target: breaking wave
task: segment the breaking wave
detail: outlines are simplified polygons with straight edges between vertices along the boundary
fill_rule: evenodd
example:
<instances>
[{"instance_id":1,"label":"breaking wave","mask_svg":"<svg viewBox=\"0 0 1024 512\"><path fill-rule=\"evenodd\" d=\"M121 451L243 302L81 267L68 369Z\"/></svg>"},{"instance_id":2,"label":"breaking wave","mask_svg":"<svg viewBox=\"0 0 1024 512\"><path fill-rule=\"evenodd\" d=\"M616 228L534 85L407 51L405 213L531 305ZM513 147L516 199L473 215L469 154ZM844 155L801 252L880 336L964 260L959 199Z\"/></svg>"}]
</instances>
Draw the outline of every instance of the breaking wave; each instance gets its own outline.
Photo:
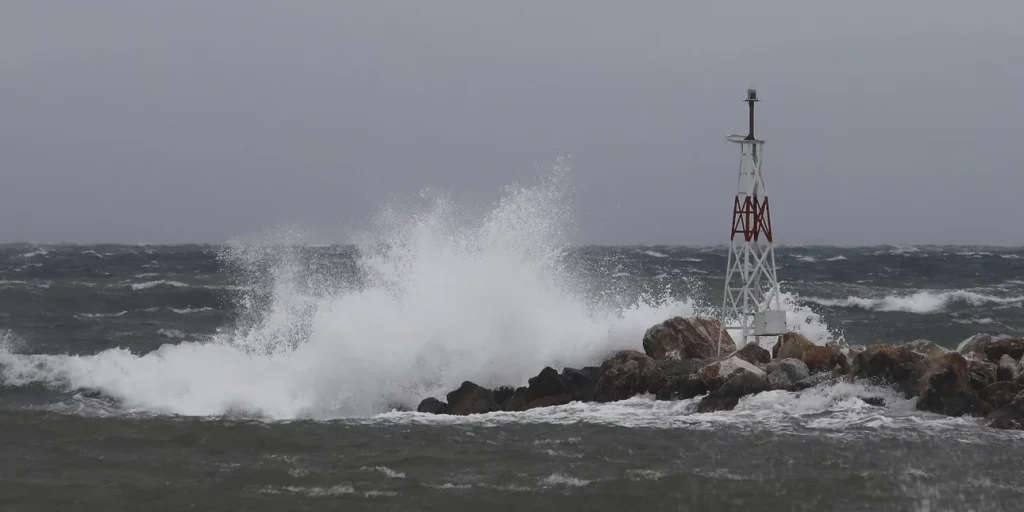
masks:
<instances>
[{"instance_id":1,"label":"breaking wave","mask_svg":"<svg viewBox=\"0 0 1024 512\"><path fill-rule=\"evenodd\" d=\"M1024 302L1024 297L1000 297L982 294L965 290L953 291L923 291L908 295L898 296L888 296L880 298L871 298L849 297L845 299L803 298L801 300L825 306L838 307L854 307L872 311L891 312L904 312L922 314L939 313L956 304L964 304L972 306L980 306L989 304L1004 305Z\"/></svg>"},{"instance_id":2,"label":"breaking wave","mask_svg":"<svg viewBox=\"0 0 1024 512\"><path fill-rule=\"evenodd\" d=\"M166 280L160 280L156 281L151 281L140 283L134 283L130 285L133 290L142 290L160 286L179 288L189 287L188 284L176 281Z\"/></svg>"},{"instance_id":3,"label":"breaking wave","mask_svg":"<svg viewBox=\"0 0 1024 512\"><path fill-rule=\"evenodd\" d=\"M6 386L42 382L54 387L97 390L119 401L125 409L202 416L247 411L273 418L362 416L385 411L396 405L415 406L424 396L443 394L468 379L486 386L523 383L546 365L586 365L598 362L614 349L638 347L645 328L670 316L695 314L696 305L683 297L651 296L617 305L593 293L574 271L566 242L571 220L563 198L568 189L559 172L537 187L511 189L485 215L476 215L442 195L429 197L420 205L400 205L385 209L376 219L373 228L357 237L359 277L337 281L303 268L289 235L230 244L221 258L244 281L261 281L269 296L240 290L238 326L209 342L169 344L142 356L117 348L87 356L49 355L16 355L0 352L0 368ZM187 285L170 280L132 284L132 289Z\"/></svg>"},{"instance_id":4,"label":"breaking wave","mask_svg":"<svg viewBox=\"0 0 1024 512\"><path fill-rule=\"evenodd\" d=\"M442 396L468 379L488 387L523 384L545 366L582 366L598 363L615 349L638 349L645 329L673 315L690 316L709 309L687 298L686 290L673 290L634 297L618 297L581 277L567 242L573 222L564 197L568 192L562 167L538 186L511 189L482 216L442 195L425 195L420 203L384 208L370 229L356 237L356 273L336 276L301 260L295 234L283 233L261 240L231 242L221 256L226 268L243 282L237 292L237 325L203 342L179 341L142 355L120 348L89 355L22 355L0 350L0 380L7 386L41 383L59 389L92 389L118 401L123 410L201 416L243 413L273 419L312 418L320 419L372 415L400 406L413 408L424 396ZM833 337L819 317L788 298L791 325L821 343ZM131 285L136 290L159 286L189 286L175 281L152 281ZM163 336L178 337L180 332L164 331Z\"/></svg>"}]
</instances>

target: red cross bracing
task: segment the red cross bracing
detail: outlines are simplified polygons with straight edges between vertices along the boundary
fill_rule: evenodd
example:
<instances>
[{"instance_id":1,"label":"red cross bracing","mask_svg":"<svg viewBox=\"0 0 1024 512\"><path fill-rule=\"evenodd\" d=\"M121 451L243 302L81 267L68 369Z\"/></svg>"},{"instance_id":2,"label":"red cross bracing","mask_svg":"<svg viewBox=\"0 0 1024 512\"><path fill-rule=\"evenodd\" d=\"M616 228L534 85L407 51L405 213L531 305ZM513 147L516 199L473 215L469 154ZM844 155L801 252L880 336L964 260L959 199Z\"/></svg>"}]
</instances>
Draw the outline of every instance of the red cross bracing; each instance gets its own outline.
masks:
<instances>
[{"instance_id":1,"label":"red cross bracing","mask_svg":"<svg viewBox=\"0 0 1024 512\"><path fill-rule=\"evenodd\" d=\"M755 195L753 197L745 195L742 202L740 196L736 196L734 203L734 212L730 240L734 240L737 234L742 235L747 242L758 241L762 234L768 242L773 242L772 228L768 198L760 198Z\"/></svg>"}]
</instances>

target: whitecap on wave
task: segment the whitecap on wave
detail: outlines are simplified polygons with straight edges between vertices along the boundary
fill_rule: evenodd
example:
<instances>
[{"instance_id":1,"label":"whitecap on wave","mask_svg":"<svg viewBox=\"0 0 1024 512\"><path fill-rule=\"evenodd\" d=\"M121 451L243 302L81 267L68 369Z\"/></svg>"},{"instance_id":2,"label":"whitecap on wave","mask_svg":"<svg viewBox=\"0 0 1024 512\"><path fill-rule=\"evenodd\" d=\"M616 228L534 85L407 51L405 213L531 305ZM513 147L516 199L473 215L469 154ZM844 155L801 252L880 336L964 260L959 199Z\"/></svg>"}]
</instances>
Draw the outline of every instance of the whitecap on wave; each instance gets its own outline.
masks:
<instances>
[{"instance_id":1,"label":"whitecap on wave","mask_svg":"<svg viewBox=\"0 0 1024 512\"><path fill-rule=\"evenodd\" d=\"M804 301L832 307L855 307L868 310L887 312L905 312L923 314L942 312L950 306L958 303L974 306L980 306L988 304L1001 305L1015 304L1024 302L1024 297L1001 297L983 294L967 290L941 291L932 291L926 290L908 295L892 295L879 298L866 298L849 296L845 299L829 299L812 297L799 299Z\"/></svg>"}]
</instances>

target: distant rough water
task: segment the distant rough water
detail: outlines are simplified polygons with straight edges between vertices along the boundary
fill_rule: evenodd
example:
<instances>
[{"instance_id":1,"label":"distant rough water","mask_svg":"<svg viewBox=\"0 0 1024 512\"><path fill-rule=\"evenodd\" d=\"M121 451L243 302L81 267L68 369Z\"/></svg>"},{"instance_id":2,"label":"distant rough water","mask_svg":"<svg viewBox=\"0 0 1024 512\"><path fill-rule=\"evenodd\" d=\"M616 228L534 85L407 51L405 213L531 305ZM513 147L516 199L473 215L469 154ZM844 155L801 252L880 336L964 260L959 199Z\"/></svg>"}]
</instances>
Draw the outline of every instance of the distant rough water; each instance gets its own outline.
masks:
<instances>
[{"instance_id":1,"label":"distant rough water","mask_svg":"<svg viewBox=\"0 0 1024 512\"><path fill-rule=\"evenodd\" d=\"M522 384L542 366L585 366L620 348L639 349L644 329L673 315L714 314L720 302L725 249L670 247L555 247L520 238L505 240L482 228L473 237L402 234L400 244L370 240L355 246L308 247L277 243L206 246L80 246L10 245L0 247L0 440L0 510L62 510L91 508L309 510L333 506L387 510L594 509L631 510L638 506L684 510L1017 510L1024 495L1024 474L1015 469L1024 455L1024 435L982 427L976 418L949 418L923 413L888 389L841 384L790 396L768 391L740 403L734 412L696 414L693 401L659 402L647 396L609 404L573 404L547 409L456 418L401 412L468 379L483 385ZM860 344L928 339L950 348L977 332L1024 334L1024 250L970 247L781 247L776 251L790 325L820 344L838 338ZM884 397L885 407L867 405L864 396Z\"/></svg>"}]
</instances>

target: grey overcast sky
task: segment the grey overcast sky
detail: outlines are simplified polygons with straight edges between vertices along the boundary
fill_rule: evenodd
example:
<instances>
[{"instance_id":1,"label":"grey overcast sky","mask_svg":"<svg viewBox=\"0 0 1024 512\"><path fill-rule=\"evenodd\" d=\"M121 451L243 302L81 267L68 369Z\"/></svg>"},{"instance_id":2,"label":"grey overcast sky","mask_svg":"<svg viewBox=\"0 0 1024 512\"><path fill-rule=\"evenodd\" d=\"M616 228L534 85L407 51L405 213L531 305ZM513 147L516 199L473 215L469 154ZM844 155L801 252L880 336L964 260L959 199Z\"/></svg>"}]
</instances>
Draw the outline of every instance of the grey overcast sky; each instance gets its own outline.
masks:
<instances>
[{"instance_id":1,"label":"grey overcast sky","mask_svg":"<svg viewBox=\"0 0 1024 512\"><path fill-rule=\"evenodd\" d=\"M1020 166L1024 111L1024 0L694 1L392 1L380 2L219 0L215 1L9 1L0 6L0 241L217 242L289 224L343 241L346 230L362 227L381 204L428 187L446 190L461 201L494 201L504 184L530 182L560 154L572 154L576 241L584 243L718 244L725 241L738 162L737 150L723 135L745 129L745 88L759 89L758 133L767 140L765 172L779 242L790 244L950 243L1024 245L1024 169Z\"/></svg>"}]
</instances>

